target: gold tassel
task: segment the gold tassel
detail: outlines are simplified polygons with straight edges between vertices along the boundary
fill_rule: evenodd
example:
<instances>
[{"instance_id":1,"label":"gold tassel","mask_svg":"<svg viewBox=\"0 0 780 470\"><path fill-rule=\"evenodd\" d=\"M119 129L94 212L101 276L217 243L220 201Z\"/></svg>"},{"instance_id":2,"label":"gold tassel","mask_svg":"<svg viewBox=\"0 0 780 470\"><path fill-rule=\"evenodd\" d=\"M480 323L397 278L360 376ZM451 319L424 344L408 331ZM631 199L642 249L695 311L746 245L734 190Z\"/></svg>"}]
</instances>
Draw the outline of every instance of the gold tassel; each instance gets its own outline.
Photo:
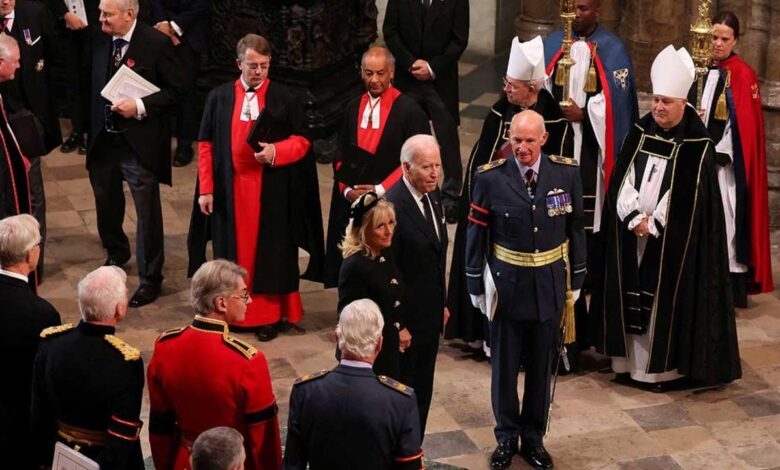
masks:
<instances>
[{"instance_id":1,"label":"gold tassel","mask_svg":"<svg viewBox=\"0 0 780 470\"><path fill-rule=\"evenodd\" d=\"M561 319L561 327L564 328L564 344L570 344L575 342L576 340L575 314L573 294L571 290L567 290L566 293L565 304Z\"/></svg>"},{"instance_id":2,"label":"gold tassel","mask_svg":"<svg viewBox=\"0 0 780 470\"><path fill-rule=\"evenodd\" d=\"M731 74L730 70L726 70L726 76L725 85L723 90L718 99L714 115L714 119L721 121L726 121L728 118L728 112L726 98L726 89L730 87L730 80Z\"/></svg>"},{"instance_id":3,"label":"gold tassel","mask_svg":"<svg viewBox=\"0 0 780 470\"><path fill-rule=\"evenodd\" d=\"M555 85L562 87L566 85L567 83L566 71L564 67L563 68L559 62L556 69Z\"/></svg>"},{"instance_id":4,"label":"gold tassel","mask_svg":"<svg viewBox=\"0 0 780 470\"><path fill-rule=\"evenodd\" d=\"M584 89L585 93L595 93L597 90L597 78L596 71L593 59L591 57L590 66L588 72L586 83Z\"/></svg>"}]
</instances>

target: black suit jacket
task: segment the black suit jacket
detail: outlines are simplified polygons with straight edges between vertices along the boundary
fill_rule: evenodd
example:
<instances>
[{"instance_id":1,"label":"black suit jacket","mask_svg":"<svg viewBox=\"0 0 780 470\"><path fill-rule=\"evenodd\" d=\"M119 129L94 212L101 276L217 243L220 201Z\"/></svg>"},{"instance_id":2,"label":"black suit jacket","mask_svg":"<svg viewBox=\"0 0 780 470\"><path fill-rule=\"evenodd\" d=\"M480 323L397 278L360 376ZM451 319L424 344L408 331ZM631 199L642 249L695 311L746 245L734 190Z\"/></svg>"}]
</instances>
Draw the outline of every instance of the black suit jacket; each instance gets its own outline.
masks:
<instances>
[{"instance_id":1,"label":"black suit jacket","mask_svg":"<svg viewBox=\"0 0 780 470\"><path fill-rule=\"evenodd\" d=\"M38 119L43 128L45 145L47 152L60 145L62 141L59 125L57 109L49 100L49 87L52 77L51 70L52 60L58 55L52 50L54 37L51 19L43 4L29 0L20 0L15 5L11 36L17 40L20 51L20 68L16 71L14 79L0 84L0 94L2 94L6 110L9 115L24 109L31 111Z\"/></svg>"},{"instance_id":2,"label":"black suit jacket","mask_svg":"<svg viewBox=\"0 0 780 470\"><path fill-rule=\"evenodd\" d=\"M207 0L151 0L152 14L152 23L156 24L162 21L173 21L181 29L183 34L180 38L183 45L189 45L195 53L202 53L207 49L210 30L211 12L211 2Z\"/></svg>"},{"instance_id":3,"label":"black suit jacket","mask_svg":"<svg viewBox=\"0 0 780 470\"><path fill-rule=\"evenodd\" d=\"M404 323L409 329L413 337L423 334L438 334L442 329L442 315L446 299L445 276L446 256L448 240L447 231L443 218L441 195L438 189L429 194L439 232L439 238L428 223L405 183L401 181L386 192L386 198L395 205L397 225L393 237L393 253L404 282Z\"/></svg>"},{"instance_id":4,"label":"black suit jacket","mask_svg":"<svg viewBox=\"0 0 780 470\"><path fill-rule=\"evenodd\" d=\"M186 91L183 86L182 68L174 52L174 47L166 35L137 20L132 37L121 62L158 87L160 91L142 99L148 115L142 119L115 117L116 127L125 130L122 135L137 154L143 167L155 173L161 183L171 184L170 114ZM111 78L112 44L113 37L104 34L94 43L92 67L91 117L87 158L87 165L96 158L104 158L92 151L96 142L105 131L105 106L111 104L99 94Z\"/></svg>"},{"instance_id":5,"label":"black suit jacket","mask_svg":"<svg viewBox=\"0 0 780 470\"><path fill-rule=\"evenodd\" d=\"M60 315L50 303L34 294L31 287L25 282L0 273L0 321L3 325L0 329L0 354L5 358L4 375L7 379L0 389L0 453L7 458L30 458L31 453L26 452L29 440L26 433L30 403L33 362L38 348L40 331L45 328L60 324ZM10 468L29 468L26 464L12 460L3 462Z\"/></svg>"},{"instance_id":6,"label":"black suit jacket","mask_svg":"<svg viewBox=\"0 0 780 470\"><path fill-rule=\"evenodd\" d=\"M458 61L467 46L469 33L469 9L468 0L433 0L423 19L422 0L388 0L385 19L383 25L383 33L386 44L396 58L397 63L394 84L402 91L407 90L410 85L417 81L409 71L413 62L418 59L427 60L436 76L432 83L455 121L459 123L458 95Z\"/></svg>"}]
</instances>

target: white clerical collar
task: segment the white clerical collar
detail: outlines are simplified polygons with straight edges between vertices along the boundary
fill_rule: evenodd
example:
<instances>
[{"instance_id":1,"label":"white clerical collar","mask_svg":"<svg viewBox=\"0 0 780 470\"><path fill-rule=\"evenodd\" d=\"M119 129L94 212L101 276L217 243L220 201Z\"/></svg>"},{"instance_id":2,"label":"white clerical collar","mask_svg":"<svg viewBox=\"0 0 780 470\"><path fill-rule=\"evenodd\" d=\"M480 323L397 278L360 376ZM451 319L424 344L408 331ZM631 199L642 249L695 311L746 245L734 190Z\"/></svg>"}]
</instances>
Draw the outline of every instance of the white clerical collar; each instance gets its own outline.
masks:
<instances>
[{"instance_id":1,"label":"white clerical collar","mask_svg":"<svg viewBox=\"0 0 780 470\"><path fill-rule=\"evenodd\" d=\"M29 282L29 281L28 277L18 273L5 270L1 268L0 269L0 274L14 278L25 282L25 283Z\"/></svg>"},{"instance_id":2,"label":"white clerical collar","mask_svg":"<svg viewBox=\"0 0 780 470\"><path fill-rule=\"evenodd\" d=\"M358 361L346 359L342 359L340 362L341 365L358 368L364 368L371 369L372 365L366 362L362 361Z\"/></svg>"},{"instance_id":3,"label":"white clerical collar","mask_svg":"<svg viewBox=\"0 0 780 470\"><path fill-rule=\"evenodd\" d=\"M243 79L243 76L240 76L240 81L245 92L246 92L251 89L256 92L258 89L262 87L265 81L266 80L264 80L257 86L253 88Z\"/></svg>"},{"instance_id":4,"label":"white clerical collar","mask_svg":"<svg viewBox=\"0 0 780 470\"><path fill-rule=\"evenodd\" d=\"M124 39L129 44L131 40L135 28L137 24L137 20L136 18L128 31L125 35L121 36L113 36L113 39Z\"/></svg>"}]
</instances>

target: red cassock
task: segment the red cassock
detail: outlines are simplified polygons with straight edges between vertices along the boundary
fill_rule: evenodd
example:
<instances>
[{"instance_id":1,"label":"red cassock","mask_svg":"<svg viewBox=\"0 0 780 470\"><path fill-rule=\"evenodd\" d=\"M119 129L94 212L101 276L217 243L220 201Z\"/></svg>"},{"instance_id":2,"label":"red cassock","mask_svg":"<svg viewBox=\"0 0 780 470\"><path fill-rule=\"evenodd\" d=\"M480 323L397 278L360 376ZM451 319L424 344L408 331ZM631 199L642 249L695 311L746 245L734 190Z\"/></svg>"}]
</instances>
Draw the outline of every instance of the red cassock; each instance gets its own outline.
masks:
<instances>
[{"instance_id":1,"label":"red cassock","mask_svg":"<svg viewBox=\"0 0 780 470\"><path fill-rule=\"evenodd\" d=\"M372 154L375 154L384 130L386 123L394 102L401 93L395 88L391 86L382 94L379 100L379 110L380 118L378 130L368 125L364 130L360 125L364 111L369 102L369 94L365 93L362 97L358 108L357 145L364 150ZM380 183L385 190L389 190L395 183L399 181L402 175L402 169L399 164L398 168L390 174ZM339 189L342 195L346 188L345 183L339 183ZM342 162L337 162L336 169L339 168Z\"/></svg>"},{"instance_id":2,"label":"red cassock","mask_svg":"<svg viewBox=\"0 0 780 470\"><path fill-rule=\"evenodd\" d=\"M262 181L265 166L256 160L252 149L245 141L255 121L251 120L241 121L241 113L247 105L245 98L246 93L240 79L235 82L235 99L232 117L231 131L233 174L233 203L234 203L237 263L248 270L246 285L252 287L254 278L254 267L258 246L258 235L260 228ZM299 291L286 294L251 294L252 301L248 306L245 320L233 325L240 327L254 327L276 323L282 318L286 318L291 323L296 323L301 320L303 313L301 297ZM309 150L310 142L302 136L294 135L275 144L275 158L273 163L275 167L289 165L301 160ZM200 141L199 146L198 170L200 194L210 194L214 193L213 162L213 143L209 141ZM257 90L255 96L259 110L264 109L269 80L265 80Z\"/></svg>"},{"instance_id":3,"label":"red cassock","mask_svg":"<svg viewBox=\"0 0 780 470\"><path fill-rule=\"evenodd\" d=\"M247 457L245 467L251 470L280 468L282 459L277 407L265 356L249 344L228 335L228 324L222 321L196 316L192 325L167 331L158 337L147 373L150 402L150 441L155 468L159 470L190 470L189 458L192 444L201 432L217 426L229 426L242 433Z\"/></svg>"},{"instance_id":4,"label":"red cassock","mask_svg":"<svg viewBox=\"0 0 780 470\"><path fill-rule=\"evenodd\" d=\"M770 292L774 290L771 262L769 230L768 191L765 133L760 89L756 74L751 67L735 54L720 62L717 66L730 71L730 87L733 95L744 162L746 182L748 193L748 217L750 225L750 265L753 270L753 279L758 285L758 292Z\"/></svg>"}]
</instances>

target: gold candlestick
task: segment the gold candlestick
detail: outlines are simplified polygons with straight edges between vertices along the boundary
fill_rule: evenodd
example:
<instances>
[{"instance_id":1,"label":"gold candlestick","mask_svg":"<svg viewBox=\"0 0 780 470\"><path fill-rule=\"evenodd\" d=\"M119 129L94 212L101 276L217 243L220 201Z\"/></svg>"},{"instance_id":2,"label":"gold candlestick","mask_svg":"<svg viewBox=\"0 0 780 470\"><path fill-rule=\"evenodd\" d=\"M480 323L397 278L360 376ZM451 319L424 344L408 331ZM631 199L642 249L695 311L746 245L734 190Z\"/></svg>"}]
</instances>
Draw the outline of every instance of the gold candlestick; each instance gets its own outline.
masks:
<instances>
[{"instance_id":1,"label":"gold candlestick","mask_svg":"<svg viewBox=\"0 0 780 470\"><path fill-rule=\"evenodd\" d=\"M710 12L711 0L700 0L698 11L698 18L691 26L690 31L691 35L690 46L690 52L694 63L697 83L697 94L695 106L697 109L701 109L704 80L704 76L708 73L708 67L711 62L713 53L712 38L712 26L710 16Z\"/></svg>"},{"instance_id":2,"label":"gold candlestick","mask_svg":"<svg viewBox=\"0 0 780 470\"><path fill-rule=\"evenodd\" d=\"M556 73L555 84L562 87L562 101L559 103L561 107L567 107L571 105L572 101L570 97L569 80L570 82L570 70L576 62L571 57L572 33L572 23L576 15L576 5L574 0L560 0L560 16L564 21L564 36L562 44L562 58L558 61Z\"/></svg>"}]
</instances>

